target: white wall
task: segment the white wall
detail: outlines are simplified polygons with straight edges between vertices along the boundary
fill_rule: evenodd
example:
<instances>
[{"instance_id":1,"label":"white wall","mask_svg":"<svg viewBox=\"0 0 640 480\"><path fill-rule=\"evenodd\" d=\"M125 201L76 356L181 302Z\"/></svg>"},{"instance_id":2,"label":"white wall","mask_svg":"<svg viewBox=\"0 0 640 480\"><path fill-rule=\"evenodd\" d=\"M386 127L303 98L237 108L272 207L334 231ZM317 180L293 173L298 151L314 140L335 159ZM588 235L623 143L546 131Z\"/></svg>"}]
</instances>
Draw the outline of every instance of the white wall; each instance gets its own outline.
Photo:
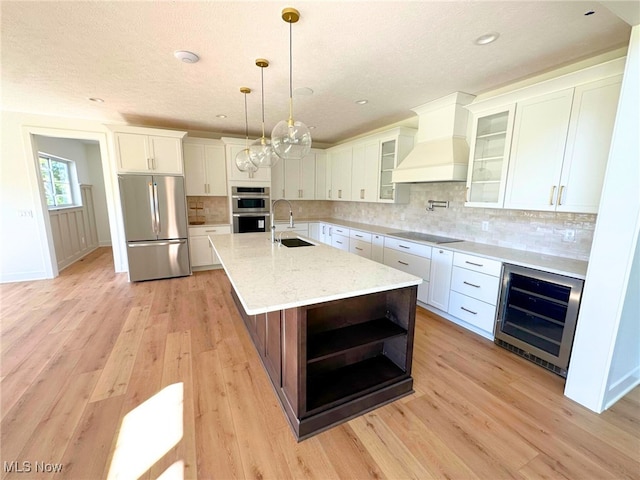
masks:
<instances>
[{"instance_id":1,"label":"white wall","mask_svg":"<svg viewBox=\"0 0 640 480\"><path fill-rule=\"evenodd\" d=\"M640 337L630 338L637 345L630 349L624 335L637 335L638 327L631 322L638 322L638 291L632 287L637 280L637 268L633 268L637 247L640 218L640 90L640 26L635 26L632 30L613 136L582 300L565 390L566 396L599 413L620 395L638 383L638 376L631 375L624 381L625 372L639 371L640 357L634 356Z\"/></svg>"},{"instance_id":2,"label":"white wall","mask_svg":"<svg viewBox=\"0 0 640 480\"><path fill-rule=\"evenodd\" d=\"M111 235L109 229L109 223L105 185L99 146L96 142L84 144L89 169L89 173L92 180L94 201L94 206L99 246L107 246L111 245Z\"/></svg>"},{"instance_id":3,"label":"white wall","mask_svg":"<svg viewBox=\"0 0 640 480\"><path fill-rule=\"evenodd\" d=\"M54 249L47 236L48 212L39 192L41 188L36 163L30 152L34 148L29 132L39 135L81 138L100 141L101 150L106 152L105 176L107 200L110 218L116 219L110 225L111 236L114 241L114 258L116 271L126 271L126 258L124 254L124 238L119 198L117 194L117 177L115 173L115 162L110 151L107 128L97 122L2 111L0 158L0 281L5 282L51 278L56 274L57 268L52 266L50 250Z\"/></svg>"}]
</instances>

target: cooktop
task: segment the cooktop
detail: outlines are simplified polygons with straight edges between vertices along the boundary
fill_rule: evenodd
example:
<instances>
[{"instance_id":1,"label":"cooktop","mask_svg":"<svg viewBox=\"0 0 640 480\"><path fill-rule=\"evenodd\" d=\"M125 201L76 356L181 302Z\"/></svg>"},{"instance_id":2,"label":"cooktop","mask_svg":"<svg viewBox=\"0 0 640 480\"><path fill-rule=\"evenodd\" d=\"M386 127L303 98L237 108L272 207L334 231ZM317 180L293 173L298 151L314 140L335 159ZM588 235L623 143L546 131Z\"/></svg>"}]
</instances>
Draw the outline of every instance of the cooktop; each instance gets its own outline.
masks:
<instances>
[{"instance_id":1,"label":"cooktop","mask_svg":"<svg viewBox=\"0 0 640 480\"><path fill-rule=\"evenodd\" d=\"M458 242L462 241L462 240L446 237L439 236L418 232L412 232L403 231L399 232L392 232L387 234L387 235L406 239L433 243L440 244Z\"/></svg>"}]
</instances>

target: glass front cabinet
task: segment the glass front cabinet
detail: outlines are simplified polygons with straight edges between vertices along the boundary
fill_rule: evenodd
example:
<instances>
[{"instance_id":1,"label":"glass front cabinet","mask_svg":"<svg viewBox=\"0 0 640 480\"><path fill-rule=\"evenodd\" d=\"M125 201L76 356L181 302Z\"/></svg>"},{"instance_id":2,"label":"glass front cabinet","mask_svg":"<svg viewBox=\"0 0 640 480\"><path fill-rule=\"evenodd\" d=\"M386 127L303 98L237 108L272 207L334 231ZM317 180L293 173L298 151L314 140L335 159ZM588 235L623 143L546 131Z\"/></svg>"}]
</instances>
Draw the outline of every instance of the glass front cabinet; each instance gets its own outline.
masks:
<instances>
[{"instance_id":1,"label":"glass front cabinet","mask_svg":"<svg viewBox=\"0 0 640 480\"><path fill-rule=\"evenodd\" d=\"M397 184L392 182L392 172L404 159L411 151L414 145L415 130L401 127L393 130L388 134L380 138L379 161L379 175L378 194L377 201L385 203L409 203L409 184Z\"/></svg>"},{"instance_id":2,"label":"glass front cabinet","mask_svg":"<svg viewBox=\"0 0 640 480\"><path fill-rule=\"evenodd\" d=\"M474 118L470 155L469 168L467 177L465 206L478 207L503 207L507 172L514 121L515 104L501 108L474 113Z\"/></svg>"}]
</instances>

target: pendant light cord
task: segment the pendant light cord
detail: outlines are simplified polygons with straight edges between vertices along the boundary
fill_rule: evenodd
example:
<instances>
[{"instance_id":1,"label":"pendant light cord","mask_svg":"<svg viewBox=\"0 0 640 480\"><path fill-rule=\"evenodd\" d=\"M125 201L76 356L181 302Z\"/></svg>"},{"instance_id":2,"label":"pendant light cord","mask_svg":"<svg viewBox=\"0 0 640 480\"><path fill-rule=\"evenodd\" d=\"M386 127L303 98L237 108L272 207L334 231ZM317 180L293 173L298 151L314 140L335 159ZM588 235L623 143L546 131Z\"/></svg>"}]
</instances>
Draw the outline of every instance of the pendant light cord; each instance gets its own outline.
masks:
<instances>
[{"instance_id":1,"label":"pendant light cord","mask_svg":"<svg viewBox=\"0 0 640 480\"><path fill-rule=\"evenodd\" d=\"M290 111L289 118L289 125L292 126L294 122L293 121L293 110L292 87L292 23L289 23L289 30L290 28L289 34L290 38L289 53L289 74L290 78L289 79L290 99L289 106Z\"/></svg>"},{"instance_id":2,"label":"pendant light cord","mask_svg":"<svg viewBox=\"0 0 640 480\"><path fill-rule=\"evenodd\" d=\"M248 139L248 119L247 100L246 93L244 93L244 100L245 120L245 144L247 150L249 148Z\"/></svg>"},{"instance_id":3,"label":"pendant light cord","mask_svg":"<svg viewBox=\"0 0 640 480\"><path fill-rule=\"evenodd\" d=\"M264 145L265 141L265 130L264 125L265 127L264 98L264 67L260 67L261 69L261 89L262 111L262 142Z\"/></svg>"}]
</instances>

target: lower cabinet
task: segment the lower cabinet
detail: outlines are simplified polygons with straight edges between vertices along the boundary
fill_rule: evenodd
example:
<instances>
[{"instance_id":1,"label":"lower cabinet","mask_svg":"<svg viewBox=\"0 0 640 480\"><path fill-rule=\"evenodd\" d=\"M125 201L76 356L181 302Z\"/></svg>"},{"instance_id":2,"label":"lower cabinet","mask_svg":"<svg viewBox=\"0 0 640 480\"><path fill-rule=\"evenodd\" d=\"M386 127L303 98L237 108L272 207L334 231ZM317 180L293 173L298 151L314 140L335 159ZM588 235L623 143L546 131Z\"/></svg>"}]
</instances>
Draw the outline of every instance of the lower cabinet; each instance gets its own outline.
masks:
<instances>
[{"instance_id":1,"label":"lower cabinet","mask_svg":"<svg viewBox=\"0 0 640 480\"><path fill-rule=\"evenodd\" d=\"M428 304L446 312L449 308L449 302L453 261L453 252L449 250L433 247L432 250L430 274L429 280Z\"/></svg>"},{"instance_id":2,"label":"lower cabinet","mask_svg":"<svg viewBox=\"0 0 640 480\"><path fill-rule=\"evenodd\" d=\"M502 266L501 262L466 254L455 252L453 256L453 266L451 280L451 292L448 313L470 325L473 329L487 337L493 337L494 326Z\"/></svg>"},{"instance_id":3,"label":"lower cabinet","mask_svg":"<svg viewBox=\"0 0 640 480\"><path fill-rule=\"evenodd\" d=\"M349 245L349 237L335 232L335 228L332 228L331 237L331 246L348 252L350 248Z\"/></svg>"},{"instance_id":4,"label":"lower cabinet","mask_svg":"<svg viewBox=\"0 0 640 480\"><path fill-rule=\"evenodd\" d=\"M228 225L217 225L215 226L207 226L189 227L189 247L190 251L191 267L201 270L218 266L220 263L209 240L209 235L230 234L232 228Z\"/></svg>"},{"instance_id":5,"label":"lower cabinet","mask_svg":"<svg viewBox=\"0 0 640 480\"><path fill-rule=\"evenodd\" d=\"M424 303L428 303L429 285L431 262L431 253L432 247L422 244L413 243L413 242L400 241L394 238L386 237L383 258L384 264L422 278L424 282L418 286L417 299Z\"/></svg>"},{"instance_id":6,"label":"lower cabinet","mask_svg":"<svg viewBox=\"0 0 640 480\"><path fill-rule=\"evenodd\" d=\"M384 255L384 235L372 234L371 247L371 259L379 263L383 263Z\"/></svg>"},{"instance_id":7,"label":"lower cabinet","mask_svg":"<svg viewBox=\"0 0 640 480\"><path fill-rule=\"evenodd\" d=\"M357 230L351 229L350 232L349 251L359 256L370 259L372 252L372 234L368 232Z\"/></svg>"},{"instance_id":8,"label":"lower cabinet","mask_svg":"<svg viewBox=\"0 0 640 480\"><path fill-rule=\"evenodd\" d=\"M309 236L309 224L305 222L303 223L295 223L293 228L290 227L288 222L276 222L275 227L276 237L280 236L280 232L288 232L291 234L289 236L301 235L305 236ZM283 238L287 237L286 233L283 233Z\"/></svg>"}]
</instances>

